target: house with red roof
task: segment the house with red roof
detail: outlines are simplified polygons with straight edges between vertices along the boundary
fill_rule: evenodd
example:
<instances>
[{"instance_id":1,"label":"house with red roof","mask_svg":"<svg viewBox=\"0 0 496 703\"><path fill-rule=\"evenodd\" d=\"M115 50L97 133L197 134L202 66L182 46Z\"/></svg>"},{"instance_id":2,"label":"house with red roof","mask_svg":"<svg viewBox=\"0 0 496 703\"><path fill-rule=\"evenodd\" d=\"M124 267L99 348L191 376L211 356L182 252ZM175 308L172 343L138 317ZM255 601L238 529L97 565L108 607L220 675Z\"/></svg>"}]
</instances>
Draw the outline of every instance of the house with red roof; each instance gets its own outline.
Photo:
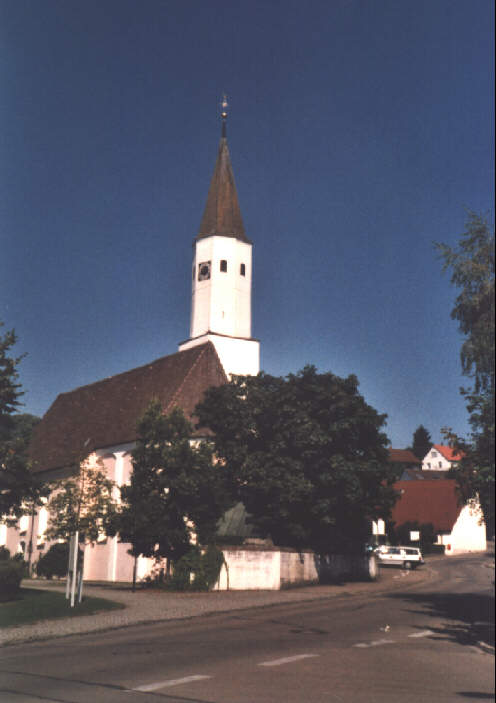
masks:
<instances>
[{"instance_id":1,"label":"house with red roof","mask_svg":"<svg viewBox=\"0 0 496 703\"><path fill-rule=\"evenodd\" d=\"M392 519L396 527L408 522L417 522L421 525L431 523L434 527L437 538L437 544L444 545L446 554L450 555L468 552L486 551L486 530L481 509L477 501L463 502L455 479L426 480L408 480L396 482L394 486L398 493L399 497L392 511Z\"/></svg>"},{"instance_id":2,"label":"house with red roof","mask_svg":"<svg viewBox=\"0 0 496 703\"><path fill-rule=\"evenodd\" d=\"M463 453L461 453L448 446L439 444L434 444L422 461L422 471L448 471L456 466L457 462L463 457Z\"/></svg>"}]
</instances>

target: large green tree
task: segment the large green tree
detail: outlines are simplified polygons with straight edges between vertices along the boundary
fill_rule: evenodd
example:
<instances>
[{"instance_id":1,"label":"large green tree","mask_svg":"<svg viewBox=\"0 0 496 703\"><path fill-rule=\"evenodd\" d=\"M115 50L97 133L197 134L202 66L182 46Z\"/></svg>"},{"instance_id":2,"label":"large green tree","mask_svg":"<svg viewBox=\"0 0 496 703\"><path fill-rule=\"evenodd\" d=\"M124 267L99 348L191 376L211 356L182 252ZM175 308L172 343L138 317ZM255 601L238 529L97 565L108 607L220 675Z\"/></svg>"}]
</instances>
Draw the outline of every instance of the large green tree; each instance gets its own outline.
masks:
<instances>
[{"instance_id":1,"label":"large green tree","mask_svg":"<svg viewBox=\"0 0 496 703\"><path fill-rule=\"evenodd\" d=\"M361 549L370 534L372 519L387 517L394 501L393 476L388 462L387 437L382 431L386 418L368 405L358 391L358 381L354 375L344 379L329 373L319 374L314 367L308 366L298 373L282 378L262 373L254 377L235 377L226 385L209 389L196 410L200 425L208 427L214 432L215 453L223 465L237 499L242 501L258 531L271 537L277 545L312 549L323 555L335 552L351 552Z\"/></svg>"},{"instance_id":2,"label":"large green tree","mask_svg":"<svg viewBox=\"0 0 496 703\"><path fill-rule=\"evenodd\" d=\"M468 442L446 432L452 443L466 454L454 473L467 497L479 495L489 533L494 534L495 432L495 379L494 375L495 351L495 270L494 227L489 224L487 218L472 212L468 217L465 230L456 249L443 244L436 245L444 261L444 269L451 270L451 283L459 289L451 315L458 322L460 331L464 338L460 354L463 374L470 379L470 385L460 390L466 399L472 433Z\"/></svg>"},{"instance_id":3,"label":"large green tree","mask_svg":"<svg viewBox=\"0 0 496 703\"><path fill-rule=\"evenodd\" d=\"M225 471L214 459L211 444L206 442L197 442L192 438L193 429L181 410L175 407L169 415L164 415L160 402L154 399L138 423L139 438L132 454L133 469L130 484L121 488L122 504L115 526L122 540L132 544L131 554L136 557L140 555L157 558L165 557L173 563L188 551L195 538L199 544L208 544L214 538L218 521L231 503L226 490Z\"/></svg>"},{"instance_id":4,"label":"large green tree","mask_svg":"<svg viewBox=\"0 0 496 703\"><path fill-rule=\"evenodd\" d=\"M38 503L40 496L40 488L30 471L27 453L30 435L30 422L25 415L15 415L20 406L23 393L19 379L18 367L24 355L14 356L13 349L17 341L16 333L12 330L0 335L0 519L14 522L26 511L26 507L30 510ZM4 326L0 321L0 330Z\"/></svg>"}]
</instances>

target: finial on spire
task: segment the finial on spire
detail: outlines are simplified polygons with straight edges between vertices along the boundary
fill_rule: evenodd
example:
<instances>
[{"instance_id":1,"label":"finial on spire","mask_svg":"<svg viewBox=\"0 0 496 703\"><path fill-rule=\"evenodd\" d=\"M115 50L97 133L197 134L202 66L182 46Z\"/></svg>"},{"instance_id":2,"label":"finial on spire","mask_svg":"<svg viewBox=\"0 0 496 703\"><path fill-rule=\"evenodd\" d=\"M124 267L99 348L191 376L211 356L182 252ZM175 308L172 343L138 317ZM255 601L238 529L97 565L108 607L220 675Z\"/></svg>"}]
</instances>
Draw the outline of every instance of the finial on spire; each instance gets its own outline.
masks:
<instances>
[{"instance_id":1,"label":"finial on spire","mask_svg":"<svg viewBox=\"0 0 496 703\"><path fill-rule=\"evenodd\" d=\"M221 108L222 130L222 137L225 138L226 136L226 123L228 114L227 111L229 105L226 94L223 94L221 102Z\"/></svg>"}]
</instances>

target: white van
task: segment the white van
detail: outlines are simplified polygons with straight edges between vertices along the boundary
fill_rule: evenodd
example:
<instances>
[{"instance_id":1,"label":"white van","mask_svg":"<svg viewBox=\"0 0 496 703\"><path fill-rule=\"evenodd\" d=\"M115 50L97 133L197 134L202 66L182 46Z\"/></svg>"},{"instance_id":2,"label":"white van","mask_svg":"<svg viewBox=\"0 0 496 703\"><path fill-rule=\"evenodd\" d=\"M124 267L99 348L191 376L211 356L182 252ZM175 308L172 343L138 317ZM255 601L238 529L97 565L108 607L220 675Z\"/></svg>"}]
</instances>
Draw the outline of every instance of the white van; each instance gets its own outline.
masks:
<instances>
[{"instance_id":1,"label":"white van","mask_svg":"<svg viewBox=\"0 0 496 703\"><path fill-rule=\"evenodd\" d=\"M394 565L401 566L406 569L413 569L422 564L425 564L420 549L415 547L399 546L391 546L383 545L377 549L376 554L381 565Z\"/></svg>"}]
</instances>

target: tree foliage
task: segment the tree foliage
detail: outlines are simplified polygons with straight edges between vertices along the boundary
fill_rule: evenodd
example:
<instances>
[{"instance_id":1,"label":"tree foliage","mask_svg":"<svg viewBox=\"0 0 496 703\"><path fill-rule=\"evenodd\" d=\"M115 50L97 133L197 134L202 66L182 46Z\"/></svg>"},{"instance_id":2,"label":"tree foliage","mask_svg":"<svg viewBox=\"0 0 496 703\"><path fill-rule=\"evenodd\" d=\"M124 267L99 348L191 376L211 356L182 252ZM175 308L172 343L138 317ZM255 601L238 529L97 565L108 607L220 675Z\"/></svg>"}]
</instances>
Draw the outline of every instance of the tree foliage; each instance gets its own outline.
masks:
<instances>
[{"instance_id":1,"label":"tree foliage","mask_svg":"<svg viewBox=\"0 0 496 703\"><path fill-rule=\"evenodd\" d=\"M49 522L46 534L49 539L61 539L68 542L73 534L79 531L79 542L95 543L98 538L111 532L116 509L116 502L113 496L114 482L108 479L100 459L94 464L88 459L84 459L80 464L76 475L53 483L51 497L48 504Z\"/></svg>"},{"instance_id":2,"label":"tree foliage","mask_svg":"<svg viewBox=\"0 0 496 703\"><path fill-rule=\"evenodd\" d=\"M494 439L495 423L495 382L494 373L495 351L495 302L494 297L495 273L494 228L490 226L486 218L470 212L465 230L456 249L443 244L437 245L444 262L444 269L451 270L451 283L460 290L450 316L458 321L460 331L464 338L461 349L462 373L470 379L471 385L460 390L466 399L472 433L470 441L463 441L448 430L446 434L452 444L466 453L455 472L463 491L469 496L479 495L488 530L494 534L494 521L495 443Z\"/></svg>"},{"instance_id":3,"label":"tree foliage","mask_svg":"<svg viewBox=\"0 0 496 703\"><path fill-rule=\"evenodd\" d=\"M70 548L68 542L55 542L50 548L39 560L36 565L36 575L50 579L55 576L60 578L66 576L68 569L68 565ZM78 553L78 560L82 564L83 553L79 548Z\"/></svg>"},{"instance_id":4,"label":"tree foliage","mask_svg":"<svg viewBox=\"0 0 496 703\"><path fill-rule=\"evenodd\" d=\"M412 451L419 460L423 460L431 448L433 443L432 442L431 436L427 429L421 424L415 431L413 435L413 441L411 449Z\"/></svg>"},{"instance_id":5,"label":"tree foliage","mask_svg":"<svg viewBox=\"0 0 496 703\"><path fill-rule=\"evenodd\" d=\"M132 453L133 467L130 484L121 488L122 504L115 524L122 541L132 543L131 554L157 558L164 557L175 562L187 553L195 539L201 544L208 544L214 537L218 520L230 505L229 498L226 491L223 468L213 461L212 448L209 443L192 441L193 428L179 408L174 408L168 416L164 415L159 401L152 401L138 424L139 439Z\"/></svg>"},{"instance_id":6,"label":"tree foliage","mask_svg":"<svg viewBox=\"0 0 496 703\"><path fill-rule=\"evenodd\" d=\"M381 431L386 417L369 406L358 392L358 380L353 376L343 379L330 373L318 374L313 366L308 366L298 373L282 378L261 373L255 377L233 377L229 384L209 389L196 411L201 426L209 427L214 433L215 452L224 466L236 499L242 501L258 531L265 536L270 535L276 544L298 548L312 548L320 554L359 550L369 537L371 520L388 515L394 500L392 485L394 478L389 469L386 435Z\"/></svg>"},{"instance_id":7,"label":"tree foliage","mask_svg":"<svg viewBox=\"0 0 496 703\"><path fill-rule=\"evenodd\" d=\"M23 394L19 380L18 366L23 356L13 356L12 351L17 341L16 333L12 330L0 335L0 519L15 522L25 511L27 505L39 505L41 490L34 476L30 473L27 452L31 432L29 426L31 421L25 419L30 416L15 414L21 404L21 398ZM0 321L0 328L4 325Z\"/></svg>"}]
</instances>

